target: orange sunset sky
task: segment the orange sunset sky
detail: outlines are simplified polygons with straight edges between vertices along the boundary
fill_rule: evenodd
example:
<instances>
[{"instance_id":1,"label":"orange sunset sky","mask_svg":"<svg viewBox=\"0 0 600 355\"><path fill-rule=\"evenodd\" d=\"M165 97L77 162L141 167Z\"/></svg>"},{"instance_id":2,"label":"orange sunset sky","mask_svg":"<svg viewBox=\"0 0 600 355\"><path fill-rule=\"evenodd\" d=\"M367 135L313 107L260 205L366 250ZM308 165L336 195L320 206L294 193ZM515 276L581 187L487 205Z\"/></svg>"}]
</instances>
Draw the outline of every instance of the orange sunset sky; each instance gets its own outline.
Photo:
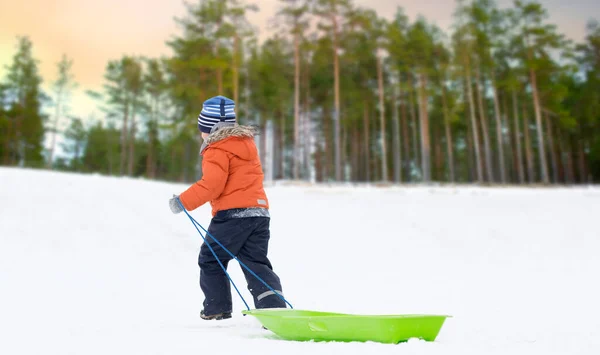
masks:
<instances>
[{"instance_id":1,"label":"orange sunset sky","mask_svg":"<svg viewBox=\"0 0 600 355\"><path fill-rule=\"evenodd\" d=\"M0 0L0 78L4 79L6 72L5 66L9 64L15 49L17 35L27 35L33 40L35 57L40 60L40 70L46 87L56 77L56 63L64 52L74 60L74 72L79 88L72 99L72 113L84 117L88 116L95 107L82 92L88 89L97 90L101 88L105 66L109 59L116 59L125 54L152 56L170 55L170 51L164 42L172 35L179 32L173 18L185 15L183 0ZM600 0L541 0L550 13L550 21L558 25L560 31L578 42L584 38L586 22L593 17L600 20ZM355 4L376 9L383 16L391 18L397 6L402 6L412 20L420 13L446 31L450 28L455 0L354 0ZM278 7L279 0L257 0L252 2L260 6L260 13L250 14L250 21L261 30L261 39L270 34L266 24L274 15ZM503 7L509 6L513 0L497 0L498 4Z\"/></svg>"}]
</instances>

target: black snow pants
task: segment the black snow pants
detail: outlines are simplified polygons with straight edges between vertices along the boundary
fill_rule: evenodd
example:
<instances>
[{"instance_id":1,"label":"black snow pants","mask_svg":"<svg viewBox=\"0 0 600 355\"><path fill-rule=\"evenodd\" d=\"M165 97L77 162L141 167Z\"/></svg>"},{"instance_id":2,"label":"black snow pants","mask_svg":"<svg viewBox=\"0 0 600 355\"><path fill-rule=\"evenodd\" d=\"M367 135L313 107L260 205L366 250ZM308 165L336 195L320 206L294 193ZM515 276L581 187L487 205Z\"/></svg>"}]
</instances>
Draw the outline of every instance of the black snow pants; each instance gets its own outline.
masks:
<instances>
[{"instance_id":1,"label":"black snow pants","mask_svg":"<svg viewBox=\"0 0 600 355\"><path fill-rule=\"evenodd\" d=\"M270 234L270 217L242 217L249 214L243 208L234 210L219 211L212 220L208 230L219 242L277 292L283 294L280 280L273 270L270 262L267 257ZM230 283L225 273L205 243L208 242L226 268L231 258L210 236L206 236L206 242L202 244L198 261L200 268L200 285L205 297L203 304L204 308L204 314L209 315L232 312L232 299ZM285 302L277 295L242 267L249 290L253 296L255 308L286 308Z\"/></svg>"}]
</instances>

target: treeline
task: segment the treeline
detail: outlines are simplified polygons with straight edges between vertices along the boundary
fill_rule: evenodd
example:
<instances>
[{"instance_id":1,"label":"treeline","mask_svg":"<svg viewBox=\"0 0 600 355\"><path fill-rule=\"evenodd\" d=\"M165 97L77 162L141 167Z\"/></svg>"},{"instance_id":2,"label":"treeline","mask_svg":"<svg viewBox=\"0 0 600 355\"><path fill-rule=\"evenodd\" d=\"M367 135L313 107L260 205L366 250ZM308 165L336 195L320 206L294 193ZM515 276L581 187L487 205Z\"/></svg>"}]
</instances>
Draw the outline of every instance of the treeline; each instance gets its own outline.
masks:
<instances>
[{"instance_id":1,"label":"treeline","mask_svg":"<svg viewBox=\"0 0 600 355\"><path fill-rule=\"evenodd\" d=\"M573 43L548 22L546 9L538 2L516 0L511 8L499 9L493 0L458 0L451 33L445 33L422 17L411 23L400 7L391 22L370 9L355 6L351 0L280 0L276 34L259 44L256 29L246 20L249 11L259 11L256 6L236 0L204 0L188 5L186 17L177 20L182 32L167 42L174 54L164 58L120 58L107 63L104 91L88 93L97 99L104 116L93 123L72 118L66 131L58 129L57 120L63 120L73 82L68 57L61 61L51 100L56 111L46 119L40 112L43 99L30 41L22 37L12 65L0 89L1 158L4 165L50 166L54 168L190 182L200 176L199 139L196 121L204 100L219 93L235 99L240 123L258 125L263 133L257 139L264 163L269 141L272 155L265 167L275 179L315 179L319 181L417 182L544 183L576 184L600 181L600 24L590 19L583 43ZM44 134L63 134L65 157L53 158L54 144L45 152L41 143Z\"/></svg>"}]
</instances>

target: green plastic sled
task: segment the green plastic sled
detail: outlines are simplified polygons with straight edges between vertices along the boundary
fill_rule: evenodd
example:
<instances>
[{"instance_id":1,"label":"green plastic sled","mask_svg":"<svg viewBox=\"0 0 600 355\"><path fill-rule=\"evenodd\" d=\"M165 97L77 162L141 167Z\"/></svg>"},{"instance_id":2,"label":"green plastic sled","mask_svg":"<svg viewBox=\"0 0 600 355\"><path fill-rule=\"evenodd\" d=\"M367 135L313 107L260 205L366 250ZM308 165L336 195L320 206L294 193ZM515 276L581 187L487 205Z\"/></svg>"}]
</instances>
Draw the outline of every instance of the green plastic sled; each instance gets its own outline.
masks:
<instances>
[{"instance_id":1,"label":"green plastic sled","mask_svg":"<svg viewBox=\"0 0 600 355\"><path fill-rule=\"evenodd\" d=\"M285 309L257 310L245 311L241 313L256 317L265 327L283 339L298 341L310 341L373 342L397 344L415 338L431 341L435 340L445 320L450 316L437 315L356 315Z\"/></svg>"}]
</instances>

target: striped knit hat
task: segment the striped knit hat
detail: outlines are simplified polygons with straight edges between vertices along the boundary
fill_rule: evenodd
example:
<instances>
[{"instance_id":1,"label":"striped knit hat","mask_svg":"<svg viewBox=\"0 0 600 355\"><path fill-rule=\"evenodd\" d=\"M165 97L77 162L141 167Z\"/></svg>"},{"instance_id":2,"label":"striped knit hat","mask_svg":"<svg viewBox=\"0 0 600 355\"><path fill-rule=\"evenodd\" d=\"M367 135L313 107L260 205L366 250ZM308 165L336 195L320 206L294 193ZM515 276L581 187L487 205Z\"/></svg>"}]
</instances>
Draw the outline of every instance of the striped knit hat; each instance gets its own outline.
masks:
<instances>
[{"instance_id":1,"label":"striped knit hat","mask_svg":"<svg viewBox=\"0 0 600 355\"><path fill-rule=\"evenodd\" d=\"M198 126L200 131L206 133L210 133L215 124L221 122L236 123L235 106L234 101L224 96L217 96L206 100L203 104L203 108L198 118Z\"/></svg>"}]
</instances>

